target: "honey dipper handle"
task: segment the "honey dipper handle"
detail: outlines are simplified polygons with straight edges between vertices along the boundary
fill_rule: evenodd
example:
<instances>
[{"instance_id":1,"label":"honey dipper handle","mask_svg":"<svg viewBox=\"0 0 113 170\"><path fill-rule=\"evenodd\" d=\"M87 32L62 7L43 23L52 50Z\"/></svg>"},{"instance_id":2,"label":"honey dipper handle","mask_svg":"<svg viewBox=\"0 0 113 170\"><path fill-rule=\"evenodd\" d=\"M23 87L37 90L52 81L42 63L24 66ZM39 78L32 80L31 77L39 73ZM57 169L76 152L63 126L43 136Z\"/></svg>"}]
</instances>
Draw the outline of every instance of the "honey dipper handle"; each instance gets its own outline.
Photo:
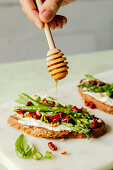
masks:
<instances>
[{"instance_id":1,"label":"honey dipper handle","mask_svg":"<svg viewBox=\"0 0 113 170\"><path fill-rule=\"evenodd\" d=\"M53 39L52 34L50 30L49 25L45 23L44 28L46 36L50 49L54 49L55 48L55 44ZM39 9L40 9L41 5L42 5L42 1L40 0L36 0L36 3Z\"/></svg>"}]
</instances>

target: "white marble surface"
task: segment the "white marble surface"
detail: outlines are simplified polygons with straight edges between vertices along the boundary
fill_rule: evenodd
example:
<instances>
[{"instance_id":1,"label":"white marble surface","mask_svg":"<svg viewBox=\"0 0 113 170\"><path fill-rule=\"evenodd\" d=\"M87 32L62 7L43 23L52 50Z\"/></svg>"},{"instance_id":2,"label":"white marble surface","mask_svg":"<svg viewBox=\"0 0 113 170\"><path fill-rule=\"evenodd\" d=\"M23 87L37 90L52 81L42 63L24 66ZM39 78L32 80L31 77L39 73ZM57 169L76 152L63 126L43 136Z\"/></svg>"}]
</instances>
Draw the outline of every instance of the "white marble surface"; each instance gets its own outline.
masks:
<instances>
[{"instance_id":1,"label":"white marble surface","mask_svg":"<svg viewBox=\"0 0 113 170\"><path fill-rule=\"evenodd\" d=\"M1 131L0 136L0 153L6 166L10 170L32 170L30 169L37 170L54 170L70 170L105 170L112 169L113 165L113 141L112 143L113 135L113 121L112 117L113 115L107 114L104 112L97 110L93 110L88 108L88 111L90 111L90 113L93 113L98 117L102 119L106 122L107 132L106 134L102 136L97 139L89 139L91 140L83 139L69 139L62 142L58 140L54 140L55 145L58 147L58 151L53 152L54 158L50 160L44 159L37 161L34 159L21 159L17 157L14 150L14 146L15 142L18 137L22 132L16 130L6 124L6 121L8 117L11 113L13 109L14 105L14 103L6 103L8 104L1 105L0 108L0 114L2 119L0 119L0 127ZM60 101L66 104L73 104L77 106L77 107L81 107L84 106L83 102L81 101L81 97L78 91L75 83L73 83L58 88L59 93L58 98ZM42 138L35 138L31 136L27 135L25 135L30 142L42 153L49 149L48 148L47 143L53 140L49 140ZM98 74L96 77L102 80L105 80L109 82L113 82L113 70ZM52 89L48 91L47 90L46 94L54 96L56 92L55 89ZM63 150L66 150L68 154L64 156L59 153Z\"/></svg>"},{"instance_id":2,"label":"white marble surface","mask_svg":"<svg viewBox=\"0 0 113 170\"><path fill-rule=\"evenodd\" d=\"M113 1L111 0L78 0L78 1L63 8L58 12L65 15L66 15L68 19L68 24L61 30L53 31L54 39L55 37L56 46L62 50L66 55L72 54L89 52L93 51L111 49L113 46ZM36 53L38 52L40 58L45 57L48 50L48 45L45 38L44 32L37 29L35 25L28 20L26 16L22 11L18 0L0 0L0 22L1 20L0 27L0 62L7 62L34 59L38 58Z\"/></svg>"}]
</instances>

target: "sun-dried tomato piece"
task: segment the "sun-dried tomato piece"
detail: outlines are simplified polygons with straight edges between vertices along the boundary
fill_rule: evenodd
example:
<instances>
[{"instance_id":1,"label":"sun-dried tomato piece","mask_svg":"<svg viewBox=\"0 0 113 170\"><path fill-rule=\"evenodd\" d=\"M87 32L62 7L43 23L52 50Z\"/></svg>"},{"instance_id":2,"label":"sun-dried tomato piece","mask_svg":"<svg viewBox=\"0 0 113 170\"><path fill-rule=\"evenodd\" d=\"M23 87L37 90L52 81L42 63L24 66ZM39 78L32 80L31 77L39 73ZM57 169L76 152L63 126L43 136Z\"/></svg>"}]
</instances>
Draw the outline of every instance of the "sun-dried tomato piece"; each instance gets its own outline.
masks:
<instances>
[{"instance_id":1,"label":"sun-dried tomato piece","mask_svg":"<svg viewBox=\"0 0 113 170\"><path fill-rule=\"evenodd\" d=\"M53 122L58 122L62 119L63 115L62 113L58 113L60 114L56 114L55 116L46 116L47 120Z\"/></svg>"},{"instance_id":2,"label":"sun-dried tomato piece","mask_svg":"<svg viewBox=\"0 0 113 170\"><path fill-rule=\"evenodd\" d=\"M32 117L32 112L29 112L28 115L28 117Z\"/></svg>"},{"instance_id":3,"label":"sun-dried tomato piece","mask_svg":"<svg viewBox=\"0 0 113 170\"><path fill-rule=\"evenodd\" d=\"M52 117L52 122L59 122L61 118L60 114L58 114Z\"/></svg>"},{"instance_id":4,"label":"sun-dried tomato piece","mask_svg":"<svg viewBox=\"0 0 113 170\"><path fill-rule=\"evenodd\" d=\"M101 86L105 85L105 83L101 81L96 83L98 84L97 85Z\"/></svg>"},{"instance_id":5,"label":"sun-dried tomato piece","mask_svg":"<svg viewBox=\"0 0 113 170\"><path fill-rule=\"evenodd\" d=\"M49 142L48 144L49 148L53 151L56 151L57 150L57 146L54 145L53 142Z\"/></svg>"},{"instance_id":6,"label":"sun-dried tomato piece","mask_svg":"<svg viewBox=\"0 0 113 170\"><path fill-rule=\"evenodd\" d=\"M90 101L85 101L85 106L86 106L92 109L95 109L96 107L94 103Z\"/></svg>"},{"instance_id":7,"label":"sun-dried tomato piece","mask_svg":"<svg viewBox=\"0 0 113 170\"><path fill-rule=\"evenodd\" d=\"M27 112L25 111L24 111L20 108L15 111L19 114L23 114Z\"/></svg>"},{"instance_id":8,"label":"sun-dried tomato piece","mask_svg":"<svg viewBox=\"0 0 113 170\"><path fill-rule=\"evenodd\" d=\"M79 113L86 113L85 109L82 107L83 108L79 109Z\"/></svg>"},{"instance_id":9,"label":"sun-dried tomato piece","mask_svg":"<svg viewBox=\"0 0 113 170\"><path fill-rule=\"evenodd\" d=\"M36 112L29 112L28 115L28 117L34 117L32 116L36 114Z\"/></svg>"},{"instance_id":10,"label":"sun-dried tomato piece","mask_svg":"<svg viewBox=\"0 0 113 170\"><path fill-rule=\"evenodd\" d=\"M61 121L67 123L69 122L70 118L69 116L65 116L64 119L63 117Z\"/></svg>"},{"instance_id":11,"label":"sun-dried tomato piece","mask_svg":"<svg viewBox=\"0 0 113 170\"><path fill-rule=\"evenodd\" d=\"M42 117L40 116L36 114L35 115L34 113L33 118L38 120Z\"/></svg>"},{"instance_id":12,"label":"sun-dried tomato piece","mask_svg":"<svg viewBox=\"0 0 113 170\"><path fill-rule=\"evenodd\" d=\"M88 81L88 83L93 85L97 85L97 84L96 80L92 80L94 81Z\"/></svg>"},{"instance_id":13,"label":"sun-dried tomato piece","mask_svg":"<svg viewBox=\"0 0 113 170\"><path fill-rule=\"evenodd\" d=\"M49 107L53 107L55 105L51 104L48 104Z\"/></svg>"},{"instance_id":14,"label":"sun-dried tomato piece","mask_svg":"<svg viewBox=\"0 0 113 170\"><path fill-rule=\"evenodd\" d=\"M69 107L65 106L62 108L66 109Z\"/></svg>"},{"instance_id":15,"label":"sun-dried tomato piece","mask_svg":"<svg viewBox=\"0 0 113 170\"><path fill-rule=\"evenodd\" d=\"M26 106L28 106L32 105L32 102L30 101L29 100L26 104Z\"/></svg>"},{"instance_id":16,"label":"sun-dried tomato piece","mask_svg":"<svg viewBox=\"0 0 113 170\"><path fill-rule=\"evenodd\" d=\"M48 103L48 101L45 97L43 100L43 102Z\"/></svg>"},{"instance_id":17,"label":"sun-dried tomato piece","mask_svg":"<svg viewBox=\"0 0 113 170\"><path fill-rule=\"evenodd\" d=\"M92 128L96 128L100 127L100 123L94 118L91 123L92 124Z\"/></svg>"},{"instance_id":18,"label":"sun-dried tomato piece","mask_svg":"<svg viewBox=\"0 0 113 170\"><path fill-rule=\"evenodd\" d=\"M79 110L76 106L72 106L74 107L70 110L75 111L79 111Z\"/></svg>"}]
</instances>

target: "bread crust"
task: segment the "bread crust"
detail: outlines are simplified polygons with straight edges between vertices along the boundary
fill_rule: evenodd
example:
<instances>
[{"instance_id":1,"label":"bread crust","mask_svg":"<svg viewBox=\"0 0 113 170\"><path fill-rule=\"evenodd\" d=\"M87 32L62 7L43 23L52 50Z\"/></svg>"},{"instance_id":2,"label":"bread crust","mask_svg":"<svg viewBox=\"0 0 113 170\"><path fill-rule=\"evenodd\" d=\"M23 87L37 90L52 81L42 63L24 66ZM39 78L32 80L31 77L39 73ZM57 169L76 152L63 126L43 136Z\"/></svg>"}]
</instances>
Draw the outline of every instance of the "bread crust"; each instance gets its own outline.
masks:
<instances>
[{"instance_id":1,"label":"bread crust","mask_svg":"<svg viewBox=\"0 0 113 170\"><path fill-rule=\"evenodd\" d=\"M82 88L78 87L78 90L82 97L84 102L87 101L91 101L96 107L98 109L113 115L113 106L110 106L99 101L93 97L87 94L84 94Z\"/></svg>"},{"instance_id":2,"label":"bread crust","mask_svg":"<svg viewBox=\"0 0 113 170\"><path fill-rule=\"evenodd\" d=\"M84 134L80 134L76 132L73 131L71 132L67 130L61 131L55 131L49 130L45 128L40 127L28 126L24 125L20 123L18 123L18 119L20 119L15 116L16 115L11 115L10 117L9 115L8 121L8 125L12 126L12 127L25 132L25 133L35 137L41 137L49 139L64 138L86 138L86 135ZM100 124L100 127L93 129L92 130L90 136L92 138L96 138L102 136L106 131L106 127L104 122L103 120Z\"/></svg>"}]
</instances>

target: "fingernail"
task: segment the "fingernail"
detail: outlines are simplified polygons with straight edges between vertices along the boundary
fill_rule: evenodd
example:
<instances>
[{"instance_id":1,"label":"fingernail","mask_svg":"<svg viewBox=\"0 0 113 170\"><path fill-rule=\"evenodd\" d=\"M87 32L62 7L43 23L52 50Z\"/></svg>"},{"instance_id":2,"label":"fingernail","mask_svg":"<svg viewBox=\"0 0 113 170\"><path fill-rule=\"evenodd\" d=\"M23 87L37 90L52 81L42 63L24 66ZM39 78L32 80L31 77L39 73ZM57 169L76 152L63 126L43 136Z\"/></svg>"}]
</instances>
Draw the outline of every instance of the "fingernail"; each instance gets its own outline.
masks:
<instances>
[{"instance_id":1,"label":"fingernail","mask_svg":"<svg viewBox=\"0 0 113 170\"><path fill-rule=\"evenodd\" d=\"M52 16L52 15L45 10L41 12L41 15L46 19L44 20L50 21L50 20Z\"/></svg>"}]
</instances>

